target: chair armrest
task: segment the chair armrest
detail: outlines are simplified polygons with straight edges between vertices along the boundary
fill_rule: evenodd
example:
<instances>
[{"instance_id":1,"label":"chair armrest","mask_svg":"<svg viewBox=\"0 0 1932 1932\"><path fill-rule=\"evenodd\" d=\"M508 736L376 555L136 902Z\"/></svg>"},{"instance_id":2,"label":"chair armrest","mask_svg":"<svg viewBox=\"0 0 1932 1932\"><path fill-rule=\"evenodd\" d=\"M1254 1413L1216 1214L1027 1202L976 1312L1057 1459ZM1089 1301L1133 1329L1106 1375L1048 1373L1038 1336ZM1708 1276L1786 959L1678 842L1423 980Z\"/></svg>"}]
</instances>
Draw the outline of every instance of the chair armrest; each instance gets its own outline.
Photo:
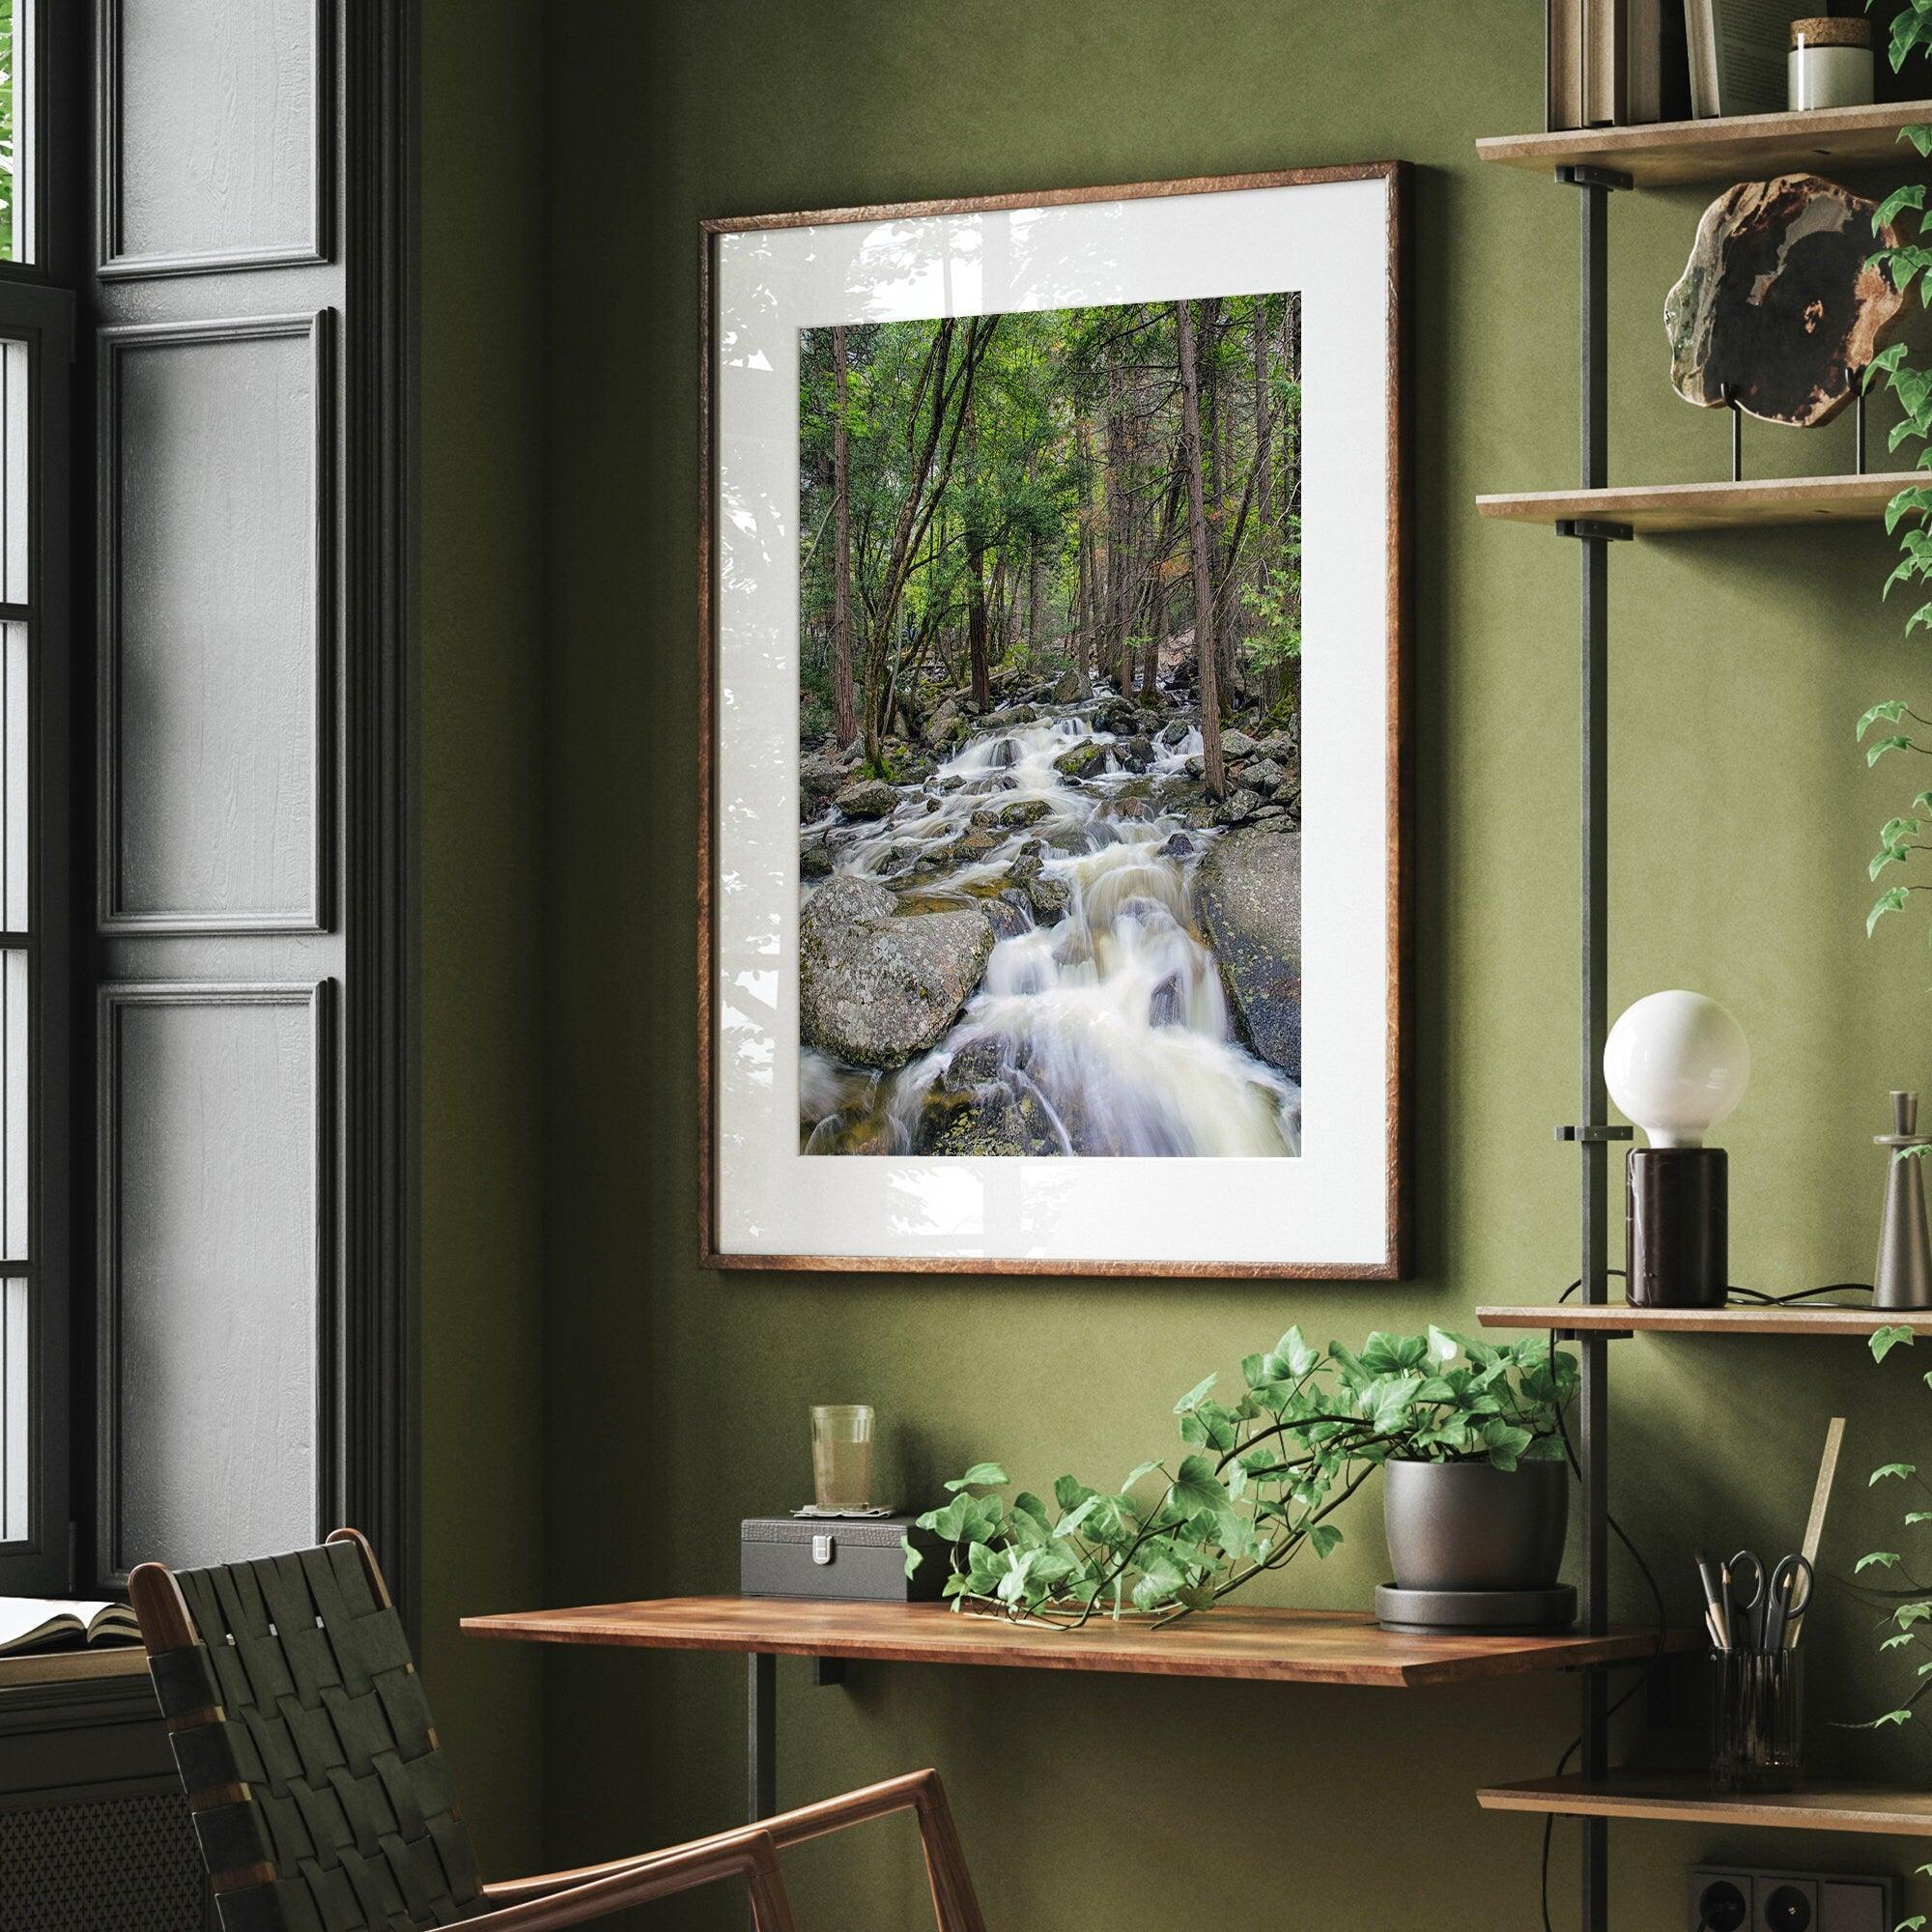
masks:
<instances>
[{"instance_id":1,"label":"chair armrest","mask_svg":"<svg viewBox=\"0 0 1932 1932\"><path fill-rule=\"evenodd\" d=\"M669 1861L696 1857L758 1836L780 1849L905 1809L916 1812L939 1932L986 1932L959 1839L937 1772L927 1769L774 1815L757 1824L654 1852L566 1870L486 1885L484 1898L507 1909L465 1921L465 1932L486 1927L491 1932L539 1932L548 1926L581 1922L577 1919L511 1919L506 1912L572 1896L650 1873Z\"/></svg>"},{"instance_id":2,"label":"chair armrest","mask_svg":"<svg viewBox=\"0 0 1932 1932\"><path fill-rule=\"evenodd\" d=\"M770 1833L758 1828L749 1828L638 1861L620 1861L616 1869L589 1868L603 1874L465 1919L465 1932L551 1932L595 1920L653 1899L688 1891L724 1878L741 1874L748 1880L756 1932L798 1932ZM544 1880L529 1880L523 1885L541 1885Z\"/></svg>"}]
</instances>

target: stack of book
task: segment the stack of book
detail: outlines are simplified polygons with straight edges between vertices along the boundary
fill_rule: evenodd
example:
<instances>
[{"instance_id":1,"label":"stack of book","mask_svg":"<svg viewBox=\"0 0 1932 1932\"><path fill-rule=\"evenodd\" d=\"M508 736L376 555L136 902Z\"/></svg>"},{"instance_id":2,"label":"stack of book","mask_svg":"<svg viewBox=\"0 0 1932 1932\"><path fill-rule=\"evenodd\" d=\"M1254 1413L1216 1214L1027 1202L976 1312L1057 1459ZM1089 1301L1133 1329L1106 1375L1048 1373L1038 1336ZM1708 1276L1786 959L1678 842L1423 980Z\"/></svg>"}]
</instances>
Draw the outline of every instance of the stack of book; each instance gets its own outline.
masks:
<instances>
[{"instance_id":1,"label":"stack of book","mask_svg":"<svg viewBox=\"0 0 1932 1932\"><path fill-rule=\"evenodd\" d=\"M1819 0L1547 0L1546 110L1548 128L1558 129L1782 111L1786 103L1786 61L1790 22L1824 11Z\"/></svg>"}]
</instances>

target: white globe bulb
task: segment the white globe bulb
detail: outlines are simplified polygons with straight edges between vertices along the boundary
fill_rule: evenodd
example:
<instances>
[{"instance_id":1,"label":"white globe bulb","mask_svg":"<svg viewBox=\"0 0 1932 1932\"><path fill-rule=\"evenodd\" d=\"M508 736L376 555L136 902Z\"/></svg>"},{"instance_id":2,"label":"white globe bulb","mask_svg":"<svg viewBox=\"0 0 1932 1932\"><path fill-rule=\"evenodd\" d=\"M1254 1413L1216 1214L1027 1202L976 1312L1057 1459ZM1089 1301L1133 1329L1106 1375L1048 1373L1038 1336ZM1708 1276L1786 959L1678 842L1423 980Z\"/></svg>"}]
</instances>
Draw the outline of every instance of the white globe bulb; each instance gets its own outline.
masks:
<instances>
[{"instance_id":1,"label":"white globe bulb","mask_svg":"<svg viewBox=\"0 0 1932 1932\"><path fill-rule=\"evenodd\" d=\"M1604 1068L1610 1094L1623 1113L1645 1131L1655 1147L1698 1147L1710 1129L1733 1111L1745 1094L1749 1072L1749 1052L1745 1034L1733 1016L1715 1001L1688 990L1658 991L1634 1003L1618 1018L1605 1043Z\"/></svg>"}]
</instances>

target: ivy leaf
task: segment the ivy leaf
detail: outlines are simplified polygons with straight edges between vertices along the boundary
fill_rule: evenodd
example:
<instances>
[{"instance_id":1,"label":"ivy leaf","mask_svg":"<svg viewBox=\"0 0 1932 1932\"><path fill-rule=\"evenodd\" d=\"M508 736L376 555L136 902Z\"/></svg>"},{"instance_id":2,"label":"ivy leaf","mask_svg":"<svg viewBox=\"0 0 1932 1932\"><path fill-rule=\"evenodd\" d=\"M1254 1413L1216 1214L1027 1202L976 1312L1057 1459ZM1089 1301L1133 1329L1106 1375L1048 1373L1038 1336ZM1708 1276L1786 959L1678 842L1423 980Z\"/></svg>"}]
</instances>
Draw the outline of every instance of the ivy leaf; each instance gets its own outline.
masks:
<instances>
[{"instance_id":1,"label":"ivy leaf","mask_svg":"<svg viewBox=\"0 0 1932 1932\"><path fill-rule=\"evenodd\" d=\"M1896 1552L1885 1551L1878 1551L1869 1553L1858 1559L1855 1565L1855 1575L1863 1572L1866 1568L1875 1566L1889 1569L1898 1563L1900 1559Z\"/></svg>"},{"instance_id":2,"label":"ivy leaf","mask_svg":"<svg viewBox=\"0 0 1932 1932\"><path fill-rule=\"evenodd\" d=\"M1922 184L1915 184L1900 187L1885 198L1871 215L1871 232L1876 235L1891 224L1896 215L1907 209L1924 210L1926 189Z\"/></svg>"},{"instance_id":3,"label":"ivy leaf","mask_svg":"<svg viewBox=\"0 0 1932 1932\"><path fill-rule=\"evenodd\" d=\"M1483 1433L1492 1465L1506 1471L1515 1469L1521 1455L1529 1446L1532 1439L1530 1432L1498 1417L1486 1424Z\"/></svg>"},{"instance_id":4,"label":"ivy leaf","mask_svg":"<svg viewBox=\"0 0 1932 1932\"><path fill-rule=\"evenodd\" d=\"M1055 1495L1058 1506L1064 1512L1072 1511L1088 1500L1095 1499L1097 1493L1069 1474L1063 1474L1055 1482ZM1131 1487L1131 1483L1122 1487Z\"/></svg>"},{"instance_id":5,"label":"ivy leaf","mask_svg":"<svg viewBox=\"0 0 1932 1932\"><path fill-rule=\"evenodd\" d=\"M1210 1374L1196 1384L1194 1388L1176 1403L1173 1413L1182 1415L1189 1414L1217 1383L1219 1376Z\"/></svg>"},{"instance_id":6,"label":"ivy leaf","mask_svg":"<svg viewBox=\"0 0 1932 1932\"><path fill-rule=\"evenodd\" d=\"M1869 938L1879 920L1888 913L1902 910L1907 902L1909 895L1907 887L1897 886L1888 890L1873 906L1866 919L1866 931ZM1874 1352L1877 1351L1878 1335L1873 1336Z\"/></svg>"},{"instance_id":7,"label":"ivy leaf","mask_svg":"<svg viewBox=\"0 0 1932 1932\"><path fill-rule=\"evenodd\" d=\"M1225 1488L1215 1473L1213 1463L1205 1456L1191 1455L1182 1459L1173 1486L1175 1503L1184 1511L1191 1512L1202 1510L1218 1511L1225 1506L1227 1499Z\"/></svg>"},{"instance_id":8,"label":"ivy leaf","mask_svg":"<svg viewBox=\"0 0 1932 1932\"><path fill-rule=\"evenodd\" d=\"M1010 1478L1002 1465L996 1463L987 1462L972 1465L961 1478L949 1482L944 1487L954 1492L975 1487L1003 1487L1009 1483Z\"/></svg>"},{"instance_id":9,"label":"ivy leaf","mask_svg":"<svg viewBox=\"0 0 1932 1932\"><path fill-rule=\"evenodd\" d=\"M1905 1463L1892 1463L1881 1466L1873 1471L1868 1480L1868 1488L1873 1487L1881 1480L1889 1478L1906 1479L1916 1475L1916 1465Z\"/></svg>"},{"instance_id":10,"label":"ivy leaf","mask_svg":"<svg viewBox=\"0 0 1932 1932\"><path fill-rule=\"evenodd\" d=\"M1318 1558L1324 1559L1343 1540L1343 1531L1329 1524L1322 1523L1312 1526L1308 1532L1308 1542Z\"/></svg>"},{"instance_id":11,"label":"ivy leaf","mask_svg":"<svg viewBox=\"0 0 1932 1932\"><path fill-rule=\"evenodd\" d=\"M923 1560L923 1552L915 1547L907 1536L901 1535L900 1547L905 1555L904 1574L909 1580L914 1577Z\"/></svg>"},{"instance_id":12,"label":"ivy leaf","mask_svg":"<svg viewBox=\"0 0 1932 1932\"><path fill-rule=\"evenodd\" d=\"M1913 1331L1908 1325L1884 1325L1875 1330L1869 1340L1870 1350L1876 1362L1883 1362L1892 1350L1900 1346L1912 1347L1914 1339Z\"/></svg>"},{"instance_id":13,"label":"ivy leaf","mask_svg":"<svg viewBox=\"0 0 1932 1932\"><path fill-rule=\"evenodd\" d=\"M1065 1539L1076 1535L1082 1526L1095 1511L1101 1500L1096 1494L1091 1494L1074 1509L1062 1517L1054 1528L1053 1535L1058 1539Z\"/></svg>"}]
</instances>

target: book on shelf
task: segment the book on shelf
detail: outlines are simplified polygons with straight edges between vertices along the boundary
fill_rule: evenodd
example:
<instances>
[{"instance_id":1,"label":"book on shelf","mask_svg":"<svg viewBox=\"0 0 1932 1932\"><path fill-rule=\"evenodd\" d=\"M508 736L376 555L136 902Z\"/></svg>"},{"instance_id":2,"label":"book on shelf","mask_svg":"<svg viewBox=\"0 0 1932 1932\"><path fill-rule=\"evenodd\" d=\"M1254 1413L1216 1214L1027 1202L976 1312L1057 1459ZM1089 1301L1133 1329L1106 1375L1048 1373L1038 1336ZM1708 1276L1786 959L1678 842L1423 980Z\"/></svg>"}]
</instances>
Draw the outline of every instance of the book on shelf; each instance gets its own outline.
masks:
<instances>
[{"instance_id":1,"label":"book on shelf","mask_svg":"<svg viewBox=\"0 0 1932 1932\"><path fill-rule=\"evenodd\" d=\"M1691 112L1690 66L1686 42L1685 0L1546 0L1546 125L1550 130L1684 119Z\"/></svg>"},{"instance_id":2,"label":"book on shelf","mask_svg":"<svg viewBox=\"0 0 1932 1932\"><path fill-rule=\"evenodd\" d=\"M140 1643L141 1637L132 1608L119 1603L0 1597L0 1657Z\"/></svg>"},{"instance_id":3,"label":"book on shelf","mask_svg":"<svg viewBox=\"0 0 1932 1932\"><path fill-rule=\"evenodd\" d=\"M1698 119L1780 112L1787 106L1787 59L1791 22L1817 13L1815 0L1683 0L1688 46L1692 114Z\"/></svg>"}]
</instances>

